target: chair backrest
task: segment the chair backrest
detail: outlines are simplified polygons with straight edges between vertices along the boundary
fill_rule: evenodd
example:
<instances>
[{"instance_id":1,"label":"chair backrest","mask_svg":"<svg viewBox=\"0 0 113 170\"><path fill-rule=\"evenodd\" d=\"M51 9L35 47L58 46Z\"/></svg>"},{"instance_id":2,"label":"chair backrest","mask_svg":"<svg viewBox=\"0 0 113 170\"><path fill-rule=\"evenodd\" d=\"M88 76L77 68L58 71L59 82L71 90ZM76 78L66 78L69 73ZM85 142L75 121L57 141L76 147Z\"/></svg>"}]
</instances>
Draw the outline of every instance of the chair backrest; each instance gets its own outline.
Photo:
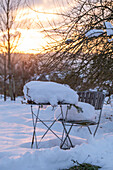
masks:
<instances>
[{"instance_id":1,"label":"chair backrest","mask_svg":"<svg viewBox=\"0 0 113 170\"><path fill-rule=\"evenodd\" d=\"M79 100L81 102L89 103L90 104L94 106L95 108L95 110L101 110L102 109L105 97L105 93L104 95L103 92L89 91L78 91L77 93L79 97L78 101Z\"/></svg>"}]
</instances>

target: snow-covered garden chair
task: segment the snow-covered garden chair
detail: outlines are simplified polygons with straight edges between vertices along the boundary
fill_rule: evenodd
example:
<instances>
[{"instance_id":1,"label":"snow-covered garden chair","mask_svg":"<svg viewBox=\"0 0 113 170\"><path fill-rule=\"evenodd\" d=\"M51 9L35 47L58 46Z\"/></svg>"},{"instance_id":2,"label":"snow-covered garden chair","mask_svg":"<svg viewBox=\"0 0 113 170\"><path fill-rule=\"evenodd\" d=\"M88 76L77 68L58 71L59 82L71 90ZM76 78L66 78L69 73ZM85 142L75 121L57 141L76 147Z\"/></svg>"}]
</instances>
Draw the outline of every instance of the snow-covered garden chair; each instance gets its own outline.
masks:
<instances>
[{"instance_id":1,"label":"snow-covered garden chair","mask_svg":"<svg viewBox=\"0 0 113 170\"><path fill-rule=\"evenodd\" d=\"M76 113L77 109L72 106L72 108L70 109L68 109L68 113L58 120L62 123L64 130L63 128L62 142L60 147L63 149L65 148L65 144L67 145L66 143L68 140L69 146L70 144L69 148L73 146L69 135L73 126L82 126L87 127L91 135L92 133L90 127L92 125L96 125L95 131L94 131L93 135L94 137L96 133L99 126L102 112L103 105L105 97L105 94L101 93L103 92L89 91L79 91L78 94L79 97L78 102L79 100L78 106L82 108L83 109L83 113ZM93 115L94 117L95 111L95 110L99 110L100 111L99 114L97 121L92 120ZM73 112L74 114L71 113ZM67 127L68 125L68 129ZM65 111L65 108L64 109Z\"/></svg>"},{"instance_id":2,"label":"snow-covered garden chair","mask_svg":"<svg viewBox=\"0 0 113 170\"><path fill-rule=\"evenodd\" d=\"M99 113L98 121L94 123L98 124L97 125L93 135L95 136L96 133L99 126L102 112L103 104L104 104L105 94L102 92L100 92L96 91L98 92L94 91L80 91L78 92L79 98L78 100L81 102L83 102L91 104L93 107L94 105L95 110L100 110L100 115Z\"/></svg>"}]
</instances>

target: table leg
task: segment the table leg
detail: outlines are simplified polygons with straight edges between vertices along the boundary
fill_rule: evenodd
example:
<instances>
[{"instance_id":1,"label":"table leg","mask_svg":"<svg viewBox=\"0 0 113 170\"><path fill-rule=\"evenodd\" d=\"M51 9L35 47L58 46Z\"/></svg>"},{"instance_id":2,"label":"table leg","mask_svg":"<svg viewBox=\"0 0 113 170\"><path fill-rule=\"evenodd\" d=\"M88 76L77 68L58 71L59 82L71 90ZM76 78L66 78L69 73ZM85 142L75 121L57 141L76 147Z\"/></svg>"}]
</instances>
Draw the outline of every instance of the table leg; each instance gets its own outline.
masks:
<instances>
[{"instance_id":1,"label":"table leg","mask_svg":"<svg viewBox=\"0 0 113 170\"><path fill-rule=\"evenodd\" d=\"M33 109L31 104L31 109L32 115L33 125L34 129L32 139L31 148L33 148L34 141L35 141L36 147L37 148L38 148L37 141L36 130L36 126L39 113L40 109L40 106L38 106L38 110L37 115L34 115ZM36 120L35 118L36 116Z\"/></svg>"}]
</instances>

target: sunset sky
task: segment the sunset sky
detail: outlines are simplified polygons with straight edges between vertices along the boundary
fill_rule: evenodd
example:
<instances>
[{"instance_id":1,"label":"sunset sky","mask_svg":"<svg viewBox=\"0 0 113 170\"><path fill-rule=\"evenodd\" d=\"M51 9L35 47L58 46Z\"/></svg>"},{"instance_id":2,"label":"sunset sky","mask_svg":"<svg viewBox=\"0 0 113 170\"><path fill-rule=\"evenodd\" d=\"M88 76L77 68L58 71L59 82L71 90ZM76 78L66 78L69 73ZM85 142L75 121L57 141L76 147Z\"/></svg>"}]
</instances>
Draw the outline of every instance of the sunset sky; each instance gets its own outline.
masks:
<instances>
[{"instance_id":1,"label":"sunset sky","mask_svg":"<svg viewBox=\"0 0 113 170\"><path fill-rule=\"evenodd\" d=\"M48 21L52 23L53 19L56 23L61 18L57 15L48 14L44 14L43 12L52 13L60 13L61 11L65 11L67 8L74 0L70 0L70 4L69 4L69 0L68 1L52 0L27 0L27 3L29 5L25 7L20 14L21 15L17 15L16 21L19 22L21 22L26 19L27 23L24 29L24 26L19 28L18 31L21 32L21 36L17 50L18 52L31 53L36 53L41 52L42 47L46 45L48 41L51 41L44 35L46 34L41 33L42 28L39 27L39 19L43 25L45 29L50 27L50 24L49 26ZM35 11L39 11L39 13L37 12ZM22 16L23 14L23 18Z\"/></svg>"}]
</instances>

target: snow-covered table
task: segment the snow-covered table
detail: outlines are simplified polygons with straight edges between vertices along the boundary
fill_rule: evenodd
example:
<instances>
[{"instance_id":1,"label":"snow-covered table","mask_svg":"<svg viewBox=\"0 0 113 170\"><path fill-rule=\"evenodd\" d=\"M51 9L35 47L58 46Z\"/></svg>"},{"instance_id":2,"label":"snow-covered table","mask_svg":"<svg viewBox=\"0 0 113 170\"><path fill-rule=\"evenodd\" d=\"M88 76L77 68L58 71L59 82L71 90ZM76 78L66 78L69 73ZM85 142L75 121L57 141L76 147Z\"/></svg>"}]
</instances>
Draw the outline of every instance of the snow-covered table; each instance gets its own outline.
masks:
<instances>
[{"instance_id":1,"label":"snow-covered table","mask_svg":"<svg viewBox=\"0 0 113 170\"><path fill-rule=\"evenodd\" d=\"M46 82L36 81L32 81L26 84L25 84L23 92L24 92L25 97L27 100L28 101L32 103L39 104L44 103L48 103L52 105L50 106L54 106L53 107L58 105L58 103L66 103L73 104L77 105L78 103L78 96L76 92L69 87L58 83L52 82Z\"/></svg>"},{"instance_id":2,"label":"snow-covered table","mask_svg":"<svg viewBox=\"0 0 113 170\"><path fill-rule=\"evenodd\" d=\"M36 148L38 148L37 140L36 129L37 122L41 122L42 123L47 127L47 131L44 134L41 139L43 139L49 130L50 131L55 135L55 136L61 140L61 144L63 141L51 128L53 125L58 119L60 115L64 115L62 107L63 105L67 105L66 106L65 116L67 114L69 109L71 105L77 106L78 104L78 96L76 92L69 87L58 83L50 82L32 81L26 84L25 85L23 91L28 104L31 104L31 109L33 122L33 126L34 130L33 134L31 147L33 147L34 142L35 140ZM42 120L39 118L40 112L40 110L43 105L51 105L53 108L58 106L59 104L60 108L60 111L58 116L53 120ZM64 126L67 140L69 140L70 147L73 147L72 143L69 137L70 136L66 134L68 133L65 128ZM36 115L33 110L33 105L38 105L38 110ZM48 126L47 122L51 122L51 124L52 125ZM68 144L67 147L69 147Z\"/></svg>"}]
</instances>

